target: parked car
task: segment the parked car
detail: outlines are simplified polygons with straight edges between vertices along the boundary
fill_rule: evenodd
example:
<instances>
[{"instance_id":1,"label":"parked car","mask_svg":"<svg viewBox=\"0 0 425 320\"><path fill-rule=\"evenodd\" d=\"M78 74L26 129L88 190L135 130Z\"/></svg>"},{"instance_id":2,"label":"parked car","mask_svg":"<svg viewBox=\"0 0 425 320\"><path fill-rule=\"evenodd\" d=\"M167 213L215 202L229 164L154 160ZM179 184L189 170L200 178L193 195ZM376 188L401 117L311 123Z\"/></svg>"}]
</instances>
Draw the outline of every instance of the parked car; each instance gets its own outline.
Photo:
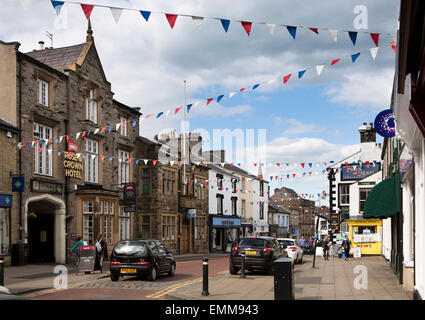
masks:
<instances>
[{"instance_id":1,"label":"parked car","mask_svg":"<svg viewBox=\"0 0 425 320\"><path fill-rule=\"evenodd\" d=\"M235 247L233 247L230 255L229 268L230 274L236 275L241 268L241 262L242 258L241 253L245 253L245 268L250 271L255 270L264 270L269 274L273 274L273 262L278 259L288 256L285 250L280 245L274 237L251 237L242 239Z\"/></svg>"},{"instance_id":2,"label":"parked car","mask_svg":"<svg viewBox=\"0 0 425 320\"><path fill-rule=\"evenodd\" d=\"M169 276L175 276L176 263L173 256L172 251L167 250L165 246L158 240L126 240L124 241L119 241L115 246L112 251L110 259L110 276L112 281L118 281L120 276L130 275L139 276L137 277L146 276L149 281L155 281L158 275L164 273L168 273Z\"/></svg>"},{"instance_id":3,"label":"parked car","mask_svg":"<svg viewBox=\"0 0 425 320\"><path fill-rule=\"evenodd\" d=\"M277 241L282 245L286 246L286 250L288 254L288 255L294 262L295 263L302 263L303 259L303 250L295 239L285 238L278 238Z\"/></svg>"}]
</instances>

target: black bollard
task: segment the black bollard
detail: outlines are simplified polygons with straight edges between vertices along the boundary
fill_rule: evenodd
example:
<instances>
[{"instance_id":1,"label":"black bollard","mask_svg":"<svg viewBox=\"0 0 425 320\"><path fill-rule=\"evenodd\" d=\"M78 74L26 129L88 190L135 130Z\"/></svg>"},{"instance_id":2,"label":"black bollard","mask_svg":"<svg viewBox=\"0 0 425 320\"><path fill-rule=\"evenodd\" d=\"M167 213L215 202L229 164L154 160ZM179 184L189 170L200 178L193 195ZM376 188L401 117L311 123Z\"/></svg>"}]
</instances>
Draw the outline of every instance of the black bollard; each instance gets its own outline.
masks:
<instances>
[{"instance_id":1,"label":"black bollard","mask_svg":"<svg viewBox=\"0 0 425 320\"><path fill-rule=\"evenodd\" d=\"M3 260L0 256L0 286L4 286L4 267Z\"/></svg>"},{"instance_id":2,"label":"black bollard","mask_svg":"<svg viewBox=\"0 0 425 320\"><path fill-rule=\"evenodd\" d=\"M246 254L245 252L241 252L241 273L240 278L246 278L245 273L245 258Z\"/></svg>"},{"instance_id":3,"label":"black bollard","mask_svg":"<svg viewBox=\"0 0 425 320\"><path fill-rule=\"evenodd\" d=\"M209 295L208 288L208 257L204 257L203 260L203 288L202 295L206 296Z\"/></svg>"}]
</instances>

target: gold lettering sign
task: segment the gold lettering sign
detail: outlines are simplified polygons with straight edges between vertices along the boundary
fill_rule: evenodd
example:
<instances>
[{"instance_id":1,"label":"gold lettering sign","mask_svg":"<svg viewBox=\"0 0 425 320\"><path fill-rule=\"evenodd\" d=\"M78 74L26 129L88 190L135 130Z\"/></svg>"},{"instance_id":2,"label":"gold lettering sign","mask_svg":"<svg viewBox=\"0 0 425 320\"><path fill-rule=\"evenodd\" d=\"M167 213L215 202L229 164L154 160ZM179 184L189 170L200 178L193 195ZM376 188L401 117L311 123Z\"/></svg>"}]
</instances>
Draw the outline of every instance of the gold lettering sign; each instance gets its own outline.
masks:
<instances>
[{"instance_id":1,"label":"gold lettering sign","mask_svg":"<svg viewBox=\"0 0 425 320\"><path fill-rule=\"evenodd\" d=\"M65 152L64 155L65 160L64 161L65 172L65 176L68 177L80 179L82 178L81 174L83 170L83 166L81 157L77 157L76 154Z\"/></svg>"}]
</instances>

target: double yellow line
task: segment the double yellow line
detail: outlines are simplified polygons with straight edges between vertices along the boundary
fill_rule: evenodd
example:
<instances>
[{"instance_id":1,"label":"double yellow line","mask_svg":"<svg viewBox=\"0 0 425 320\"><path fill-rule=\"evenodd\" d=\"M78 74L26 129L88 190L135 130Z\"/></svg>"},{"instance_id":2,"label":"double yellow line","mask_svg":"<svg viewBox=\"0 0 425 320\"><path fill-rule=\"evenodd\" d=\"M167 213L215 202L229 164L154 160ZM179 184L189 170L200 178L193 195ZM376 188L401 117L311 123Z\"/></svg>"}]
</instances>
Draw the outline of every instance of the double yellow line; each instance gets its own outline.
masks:
<instances>
[{"instance_id":1,"label":"double yellow line","mask_svg":"<svg viewBox=\"0 0 425 320\"><path fill-rule=\"evenodd\" d=\"M178 283L174 285L170 286L155 293L150 295L146 296L148 298L152 298L154 299L159 298L176 290L183 287L202 281L202 277L196 279L187 281L182 283Z\"/></svg>"}]
</instances>

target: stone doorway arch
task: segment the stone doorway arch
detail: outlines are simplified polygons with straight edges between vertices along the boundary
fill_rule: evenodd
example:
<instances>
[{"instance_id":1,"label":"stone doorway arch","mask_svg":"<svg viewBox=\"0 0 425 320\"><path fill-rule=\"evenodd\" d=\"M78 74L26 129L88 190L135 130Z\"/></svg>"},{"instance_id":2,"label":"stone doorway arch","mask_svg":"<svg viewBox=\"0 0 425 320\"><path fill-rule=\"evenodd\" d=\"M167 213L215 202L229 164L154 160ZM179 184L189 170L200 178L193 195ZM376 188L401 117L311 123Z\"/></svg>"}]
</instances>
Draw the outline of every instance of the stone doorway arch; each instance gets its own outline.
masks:
<instances>
[{"instance_id":1,"label":"stone doorway arch","mask_svg":"<svg viewBox=\"0 0 425 320\"><path fill-rule=\"evenodd\" d=\"M24 210L24 226L25 242L28 243L28 220L29 208L30 204L34 204L39 203L46 202L54 207L54 236L53 240L55 263L58 264L66 264L66 207L64 201L61 199L53 196L49 194L42 194L42 195L30 197L25 201Z\"/></svg>"}]
</instances>

